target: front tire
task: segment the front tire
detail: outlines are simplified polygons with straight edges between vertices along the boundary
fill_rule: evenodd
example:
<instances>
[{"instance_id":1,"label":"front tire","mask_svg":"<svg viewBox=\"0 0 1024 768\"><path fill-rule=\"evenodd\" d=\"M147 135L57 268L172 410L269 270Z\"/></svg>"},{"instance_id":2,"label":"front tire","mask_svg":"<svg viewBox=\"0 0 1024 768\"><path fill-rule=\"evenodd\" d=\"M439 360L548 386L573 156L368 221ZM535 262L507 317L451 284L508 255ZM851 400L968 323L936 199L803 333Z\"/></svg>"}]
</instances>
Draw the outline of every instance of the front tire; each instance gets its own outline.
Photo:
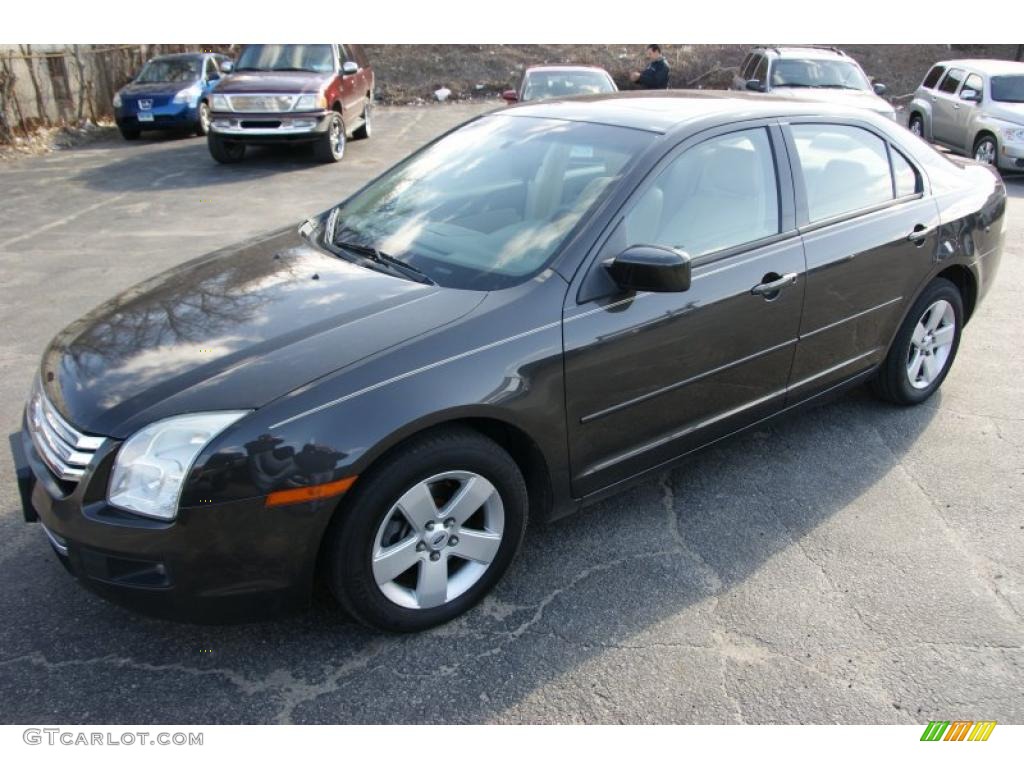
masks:
<instances>
[{"instance_id":1,"label":"front tire","mask_svg":"<svg viewBox=\"0 0 1024 768\"><path fill-rule=\"evenodd\" d=\"M208 148L211 155L217 162L224 164L232 164L241 162L244 158L246 150L245 145L239 142L227 141L215 133L211 132L207 136Z\"/></svg>"},{"instance_id":2,"label":"front tire","mask_svg":"<svg viewBox=\"0 0 1024 768\"><path fill-rule=\"evenodd\" d=\"M319 162L328 163L335 163L340 161L344 156L346 144L346 130L342 116L335 111L331 116L326 132L314 142L314 156Z\"/></svg>"},{"instance_id":3,"label":"front tire","mask_svg":"<svg viewBox=\"0 0 1024 768\"><path fill-rule=\"evenodd\" d=\"M326 537L324 547L326 581L338 601L356 619L375 628L399 632L419 631L450 620L470 609L497 583L511 562L523 538L527 521L528 495L521 472L508 453L491 440L470 429L460 428L430 433L401 446L361 478L340 507Z\"/></svg>"},{"instance_id":4,"label":"front tire","mask_svg":"<svg viewBox=\"0 0 1024 768\"><path fill-rule=\"evenodd\" d=\"M199 106L197 123L195 132L197 136L204 136L209 133L210 119L210 106L205 102L201 102Z\"/></svg>"},{"instance_id":5,"label":"front tire","mask_svg":"<svg viewBox=\"0 0 1024 768\"><path fill-rule=\"evenodd\" d=\"M124 139L130 141L138 140L141 134L140 130L131 128L119 127L119 131Z\"/></svg>"},{"instance_id":6,"label":"front tire","mask_svg":"<svg viewBox=\"0 0 1024 768\"><path fill-rule=\"evenodd\" d=\"M872 385L873 392L882 399L900 405L914 405L924 402L940 387L952 365L958 349L963 323L963 302L959 291L954 284L944 278L937 278L926 287L907 315Z\"/></svg>"},{"instance_id":7,"label":"front tire","mask_svg":"<svg viewBox=\"0 0 1024 768\"><path fill-rule=\"evenodd\" d=\"M976 141L973 150L973 156L976 161L995 167L998 159L998 146L995 138L989 134L982 134Z\"/></svg>"}]
</instances>

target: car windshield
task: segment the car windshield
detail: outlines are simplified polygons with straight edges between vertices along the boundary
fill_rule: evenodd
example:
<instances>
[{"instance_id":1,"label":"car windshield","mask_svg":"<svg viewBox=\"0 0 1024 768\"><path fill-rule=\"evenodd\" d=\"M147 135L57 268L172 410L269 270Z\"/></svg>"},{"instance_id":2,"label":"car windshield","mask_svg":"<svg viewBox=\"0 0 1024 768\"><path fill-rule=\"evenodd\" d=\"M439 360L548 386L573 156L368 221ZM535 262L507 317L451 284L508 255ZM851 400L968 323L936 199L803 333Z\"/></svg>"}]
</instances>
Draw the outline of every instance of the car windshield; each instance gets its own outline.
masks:
<instances>
[{"instance_id":1,"label":"car windshield","mask_svg":"<svg viewBox=\"0 0 1024 768\"><path fill-rule=\"evenodd\" d=\"M840 88L870 91L871 85L859 67L850 61L826 59L777 59L772 66L771 79L772 87Z\"/></svg>"},{"instance_id":2,"label":"car windshield","mask_svg":"<svg viewBox=\"0 0 1024 768\"><path fill-rule=\"evenodd\" d=\"M550 262L562 242L591 209L604 190L625 171L630 162L657 135L644 131L588 123L505 115L480 118L447 135L402 162L335 209L332 239L344 254L344 244L371 249L403 261L442 286L480 290L493 290L514 285L541 271Z\"/></svg>"},{"instance_id":3,"label":"car windshield","mask_svg":"<svg viewBox=\"0 0 1024 768\"><path fill-rule=\"evenodd\" d=\"M609 93L615 91L615 87L609 76L599 72L555 71L529 72L523 90L523 101L584 94Z\"/></svg>"},{"instance_id":4,"label":"car windshield","mask_svg":"<svg viewBox=\"0 0 1024 768\"><path fill-rule=\"evenodd\" d=\"M153 60L147 63L135 81L137 83L192 82L200 77L200 61L196 59L165 59L161 60Z\"/></svg>"},{"instance_id":5,"label":"car windshield","mask_svg":"<svg viewBox=\"0 0 1024 768\"><path fill-rule=\"evenodd\" d=\"M305 71L326 73L334 71L334 60L330 44L260 44L246 46L239 58L235 67L236 71L254 70L259 71Z\"/></svg>"},{"instance_id":6,"label":"car windshield","mask_svg":"<svg viewBox=\"0 0 1024 768\"><path fill-rule=\"evenodd\" d=\"M1008 75L1004 76L992 76L990 84L991 96L994 101L1018 103L1024 103L1024 75Z\"/></svg>"}]
</instances>

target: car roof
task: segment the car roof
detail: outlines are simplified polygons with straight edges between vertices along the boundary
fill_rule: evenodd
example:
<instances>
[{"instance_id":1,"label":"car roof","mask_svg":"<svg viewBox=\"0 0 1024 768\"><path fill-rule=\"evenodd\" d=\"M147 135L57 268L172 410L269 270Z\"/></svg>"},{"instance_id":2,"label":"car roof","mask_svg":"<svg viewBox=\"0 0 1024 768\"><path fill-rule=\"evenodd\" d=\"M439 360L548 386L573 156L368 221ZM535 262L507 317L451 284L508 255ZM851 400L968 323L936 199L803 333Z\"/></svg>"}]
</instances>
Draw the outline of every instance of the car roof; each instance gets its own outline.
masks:
<instances>
[{"instance_id":1,"label":"car roof","mask_svg":"<svg viewBox=\"0 0 1024 768\"><path fill-rule=\"evenodd\" d=\"M515 105L499 111L505 114L585 122L665 133L675 128L710 117L723 117L729 122L775 117L816 115L820 116L863 117L864 110L819 102L779 97L768 94L705 90L697 91L634 91L569 97Z\"/></svg>"},{"instance_id":2,"label":"car roof","mask_svg":"<svg viewBox=\"0 0 1024 768\"><path fill-rule=\"evenodd\" d=\"M797 57L812 57L820 59L840 59L847 60L852 58L843 51L837 48L833 48L817 46L759 46L752 50L766 53L770 55L774 54L778 58Z\"/></svg>"},{"instance_id":3,"label":"car roof","mask_svg":"<svg viewBox=\"0 0 1024 768\"><path fill-rule=\"evenodd\" d=\"M150 59L152 61L202 58L208 56L218 55L217 54L202 52L186 52L180 53L166 54L155 56Z\"/></svg>"},{"instance_id":4,"label":"car roof","mask_svg":"<svg viewBox=\"0 0 1024 768\"><path fill-rule=\"evenodd\" d=\"M936 62L935 66L943 66L947 68L953 67L970 69L986 75L1013 74L1024 74L1024 62L994 59L958 59Z\"/></svg>"},{"instance_id":5,"label":"car roof","mask_svg":"<svg viewBox=\"0 0 1024 768\"><path fill-rule=\"evenodd\" d=\"M529 67L524 71L528 74L532 72L559 71L600 72L598 73L608 74L606 70L600 67L584 65L538 65Z\"/></svg>"}]
</instances>

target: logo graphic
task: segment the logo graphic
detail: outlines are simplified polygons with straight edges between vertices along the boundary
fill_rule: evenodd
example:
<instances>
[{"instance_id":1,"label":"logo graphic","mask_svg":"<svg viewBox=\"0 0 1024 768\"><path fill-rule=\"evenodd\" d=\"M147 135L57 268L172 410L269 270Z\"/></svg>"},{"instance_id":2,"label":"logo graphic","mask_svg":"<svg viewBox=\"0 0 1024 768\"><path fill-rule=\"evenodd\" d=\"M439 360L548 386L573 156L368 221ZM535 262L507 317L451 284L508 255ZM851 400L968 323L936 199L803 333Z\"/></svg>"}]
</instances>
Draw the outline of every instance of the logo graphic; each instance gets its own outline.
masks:
<instances>
[{"instance_id":1,"label":"logo graphic","mask_svg":"<svg viewBox=\"0 0 1024 768\"><path fill-rule=\"evenodd\" d=\"M152 108L153 104L153 99L139 99L138 104L140 109L147 110Z\"/></svg>"},{"instance_id":2,"label":"logo graphic","mask_svg":"<svg viewBox=\"0 0 1024 768\"><path fill-rule=\"evenodd\" d=\"M987 741L996 725L996 721L930 721L921 737L920 741Z\"/></svg>"}]
</instances>

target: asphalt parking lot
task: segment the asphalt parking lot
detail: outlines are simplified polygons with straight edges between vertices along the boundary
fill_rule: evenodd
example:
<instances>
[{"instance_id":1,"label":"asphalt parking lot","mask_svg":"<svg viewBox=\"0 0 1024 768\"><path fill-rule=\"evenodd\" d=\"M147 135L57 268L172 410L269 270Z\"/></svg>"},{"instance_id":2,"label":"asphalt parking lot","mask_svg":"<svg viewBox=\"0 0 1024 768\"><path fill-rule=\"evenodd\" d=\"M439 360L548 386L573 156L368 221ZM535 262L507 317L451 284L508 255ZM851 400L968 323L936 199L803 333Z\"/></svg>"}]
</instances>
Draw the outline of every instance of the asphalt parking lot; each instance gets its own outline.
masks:
<instances>
[{"instance_id":1,"label":"asphalt parking lot","mask_svg":"<svg viewBox=\"0 0 1024 768\"><path fill-rule=\"evenodd\" d=\"M78 588L57 562L39 526L23 524L10 461L0 459L0 722L94 723L432 722L915 723L962 718L1024 723L1024 360L1019 339L1024 328L1024 179L1008 179L1010 232L997 284L966 330L958 359L938 396L915 410L879 404L863 391L703 452L688 465L560 522L531 529L519 558L491 598L460 620L419 636L386 636L354 625L324 597L305 614L275 622L227 627L187 626L138 617ZM200 139L165 138L104 142L0 165L0 425L5 435L18 429L22 404L43 347L62 327L119 290L186 259L318 212L417 146L484 106L379 109L373 140L351 143L340 166L319 166L303 151L256 152L241 166L217 166Z\"/></svg>"}]
</instances>

